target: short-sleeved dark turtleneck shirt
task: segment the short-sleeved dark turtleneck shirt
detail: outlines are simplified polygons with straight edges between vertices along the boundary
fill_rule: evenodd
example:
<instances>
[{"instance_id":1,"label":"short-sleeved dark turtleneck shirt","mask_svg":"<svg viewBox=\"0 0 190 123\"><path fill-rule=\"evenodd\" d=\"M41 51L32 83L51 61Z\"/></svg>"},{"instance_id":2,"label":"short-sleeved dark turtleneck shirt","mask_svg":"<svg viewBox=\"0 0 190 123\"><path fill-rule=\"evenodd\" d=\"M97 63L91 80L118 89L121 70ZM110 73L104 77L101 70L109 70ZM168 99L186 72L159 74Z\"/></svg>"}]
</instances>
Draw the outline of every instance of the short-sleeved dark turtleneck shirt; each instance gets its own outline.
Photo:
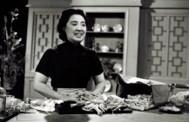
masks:
<instances>
[{"instance_id":1,"label":"short-sleeved dark turtleneck shirt","mask_svg":"<svg viewBox=\"0 0 190 123\"><path fill-rule=\"evenodd\" d=\"M101 63L96 53L95 52L84 47L79 44L75 44L68 42L67 42L57 46L57 47L53 49L49 49L45 52L36 68L36 72L39 72L51 78L51 84L53 88L86 88L88 82L92 76L98 75L103 72L102 64Z\"/></svg>"}]
</instances>

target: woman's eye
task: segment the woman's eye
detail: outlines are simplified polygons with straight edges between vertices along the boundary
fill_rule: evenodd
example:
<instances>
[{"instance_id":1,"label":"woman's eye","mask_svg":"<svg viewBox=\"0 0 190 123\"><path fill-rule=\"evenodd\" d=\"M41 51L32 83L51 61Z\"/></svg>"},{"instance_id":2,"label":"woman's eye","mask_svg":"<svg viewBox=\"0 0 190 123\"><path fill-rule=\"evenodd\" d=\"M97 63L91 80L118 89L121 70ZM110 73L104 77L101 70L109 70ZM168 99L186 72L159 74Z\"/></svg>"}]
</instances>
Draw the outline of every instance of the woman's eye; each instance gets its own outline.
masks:
<instances>
[{"instance_id":1,"label":"woman's eye","mask_svg":"<svg viewBox=\"0 0 190 123\"><path fill-rule=\"evenodd\" d=\"M86 27L86 24L84 23L80 24L84 27Z\"/></svg>"},{"instance_id":2,"label":"woman's eye","mask_svg":"<svg viewBox=\"0 0 190 123\"><path fill-rule=\"evenodd\" d=\"M76 26L78 24L76 23L71 23L71 25Z\"/></svg>"}]
</instances>

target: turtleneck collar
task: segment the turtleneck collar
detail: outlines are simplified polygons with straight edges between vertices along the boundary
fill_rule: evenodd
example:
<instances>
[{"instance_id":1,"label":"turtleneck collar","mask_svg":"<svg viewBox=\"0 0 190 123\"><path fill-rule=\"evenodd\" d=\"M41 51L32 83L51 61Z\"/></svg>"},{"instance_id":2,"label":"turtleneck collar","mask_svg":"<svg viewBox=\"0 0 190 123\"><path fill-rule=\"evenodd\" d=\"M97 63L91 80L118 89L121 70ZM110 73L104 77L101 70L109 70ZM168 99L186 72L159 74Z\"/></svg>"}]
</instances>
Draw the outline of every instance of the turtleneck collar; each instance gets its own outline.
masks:
<instances>
[{"instance_id":1,"label":"turtleneck collar","mask_svg":"<svg viewBox=\"0 0 190 123\"><path fill-rule=\"evenodd\" d=\"M79 43L74 43L67 41L65 42L64 42L57 47L66 47L64 46L68 47L69 46L71 48L85 48Z\"/></svg>"}]
</instances>

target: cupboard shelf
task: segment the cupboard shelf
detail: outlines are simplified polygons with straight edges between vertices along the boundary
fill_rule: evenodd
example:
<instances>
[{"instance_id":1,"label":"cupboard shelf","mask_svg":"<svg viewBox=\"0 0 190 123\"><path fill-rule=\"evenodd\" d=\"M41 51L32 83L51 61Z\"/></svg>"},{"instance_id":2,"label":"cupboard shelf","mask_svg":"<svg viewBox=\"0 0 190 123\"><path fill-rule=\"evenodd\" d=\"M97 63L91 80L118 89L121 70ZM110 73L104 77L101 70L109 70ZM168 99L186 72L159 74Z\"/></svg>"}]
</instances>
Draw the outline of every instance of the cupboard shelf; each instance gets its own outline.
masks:
<instances>
[{"instance_id":1,"label":"cupboard shelf","mask_svg":"<svg viewBox=\"0 0 190 123\"><path fill-rule=\"evenodd\" d=\"M116 53L118 52L106 52L96 51L97 54L102 57L116 57L114 58L118 57L116 58L122 58L123 57L123 53L121 52Z\"/></svg>"},{"instance_id":2,"label":"cupboard shelf","mask_svg":"<svg viewBox=\"0 0 190 123\"><path fill-rule=\"evenodd\" d=\"M101 37L114 37L123 38L124 37L124 33L122 32L97 32L91 31L87 31L87 36Z\"/></svg>"}]
</instances>

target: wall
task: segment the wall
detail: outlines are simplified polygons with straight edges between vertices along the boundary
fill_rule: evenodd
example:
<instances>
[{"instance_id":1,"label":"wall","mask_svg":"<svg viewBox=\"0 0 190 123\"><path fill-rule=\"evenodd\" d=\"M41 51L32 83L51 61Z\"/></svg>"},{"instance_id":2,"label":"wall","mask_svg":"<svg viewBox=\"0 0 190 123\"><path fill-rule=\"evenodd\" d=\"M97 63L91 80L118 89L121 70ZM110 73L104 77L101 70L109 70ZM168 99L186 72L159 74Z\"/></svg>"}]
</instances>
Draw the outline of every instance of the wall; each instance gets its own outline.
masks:
<instances>
[{"instance_id":1,"label":"wall","mask_svg":"<svg viewBox=\"0 0 190 123\"><path fill-rule=\"evenodd\" d=\"M27 6L31 8L65 8L66 6L66 8L70 6L72 0L28 0L28 5Z\"/></svg>"}]
</instances>

